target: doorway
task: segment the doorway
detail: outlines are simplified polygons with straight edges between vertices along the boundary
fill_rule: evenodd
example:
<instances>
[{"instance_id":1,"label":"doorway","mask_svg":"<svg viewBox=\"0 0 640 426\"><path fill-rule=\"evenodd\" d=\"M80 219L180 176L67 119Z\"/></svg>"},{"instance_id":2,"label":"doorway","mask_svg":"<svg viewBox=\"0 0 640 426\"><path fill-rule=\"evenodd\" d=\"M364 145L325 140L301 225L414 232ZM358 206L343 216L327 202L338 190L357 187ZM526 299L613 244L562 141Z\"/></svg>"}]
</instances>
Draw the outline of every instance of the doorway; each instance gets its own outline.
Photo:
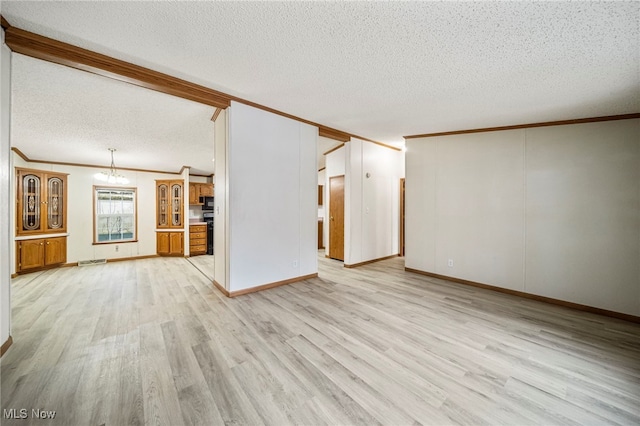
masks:
<instances>
[{"instance_id":1,"label":"doorway","mask_svg":"<svg viewBox=\"0 0 640 426\"><path fill-rule=\"evenodd\" d=\"M340 176L330 177L329 182L329 257L333 259L344 261L344 175Z\"/></svg>"}]
</instances>

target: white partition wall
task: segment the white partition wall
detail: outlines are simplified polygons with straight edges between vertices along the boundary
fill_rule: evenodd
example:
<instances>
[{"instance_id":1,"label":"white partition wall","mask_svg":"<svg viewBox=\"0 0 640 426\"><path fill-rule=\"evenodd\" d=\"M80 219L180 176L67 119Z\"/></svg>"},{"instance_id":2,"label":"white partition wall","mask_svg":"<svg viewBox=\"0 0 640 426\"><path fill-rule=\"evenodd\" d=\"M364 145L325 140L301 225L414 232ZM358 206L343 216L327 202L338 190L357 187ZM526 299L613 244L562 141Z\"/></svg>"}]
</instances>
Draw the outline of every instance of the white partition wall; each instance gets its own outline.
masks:
<instances>
[{"instance_id":1,"label":"white partition wall","mask_svg":"<svg viewBox=\"0 0 640 426\"><path fill-rule=\"evenodd\" d=\"M353 138L343 146L328 154L326 160L326 208L328 213L330 204L329 185L330 177L345 175L344 249L345 265L355 265L399 254L400 179L404 177L404 152ZM325 226L326 252L329 253L329 223Z\"/></svg>"},{"instance_id":2,"label":"white partition wall","mask_svg":"<svg viewBox=\"0 0 640 426\"><path fill-rule=\"evenodd\" d=\"M318 128L239 103L233 102L228 110L229 124L227 162L229 228L228 232L229 254L228 260L229 278L227 289L231 293L252 288L317 274L317 154L316 149Z\"/></svg>"},{"instance_id":3,"label":"white partition wall","mask_svg":"<svg viewBox=\"0 0 640 426\"><path fill-rule=\"evenodd\" d=\"M446 136L407 140L406 167L406 267L428 272L632 315L640 315L640 120L634 119Z\"/></svg>"},{"instance_id":4,"label":"white partition wall","mask_svg":"<svg viewBox=\"0 0 640 426\"><path fill-rule=\"evenodd\" d=\"M4 29L2 35L0 66L0 167L0 223L0 270L0 345L4 344L9 338L10 334L11 309L10 304L10 258L8 254L12 252L10 248L10 237L12 233L10 205L12 205L11 200L12 187L11 182L10 119L11 51L4 43Z\"/></svg>"},{"instance_id":5,"label":"white partition wall","mask_svg":"<svg viewBox=\"0 0 640 426\"><path fill-rule=\"evenodd\" d=\"M399 254L400 179L404 177L404 153L369 142L352 138L351 142L346 144L346 159L347 169L345 180L345 265L353 265Z\"/></svg>"},{"instance_id":6,"label":"white partition wall","mask_svg":"<svg viewBox=\"0 0 640 426\"><path fill-rule=\"evenodd\" d=\"M227 290L229 289L229 270L228 266L229 252L229 219L228 208L229 188L227 174L227 169L228 158L227 154L228 144L228 115L227 110L222 110L215 122L214 129L214 145L215 173L214 177L215 187L214 234L214 280L221 286Z\"/></svg>"}]
</instances>

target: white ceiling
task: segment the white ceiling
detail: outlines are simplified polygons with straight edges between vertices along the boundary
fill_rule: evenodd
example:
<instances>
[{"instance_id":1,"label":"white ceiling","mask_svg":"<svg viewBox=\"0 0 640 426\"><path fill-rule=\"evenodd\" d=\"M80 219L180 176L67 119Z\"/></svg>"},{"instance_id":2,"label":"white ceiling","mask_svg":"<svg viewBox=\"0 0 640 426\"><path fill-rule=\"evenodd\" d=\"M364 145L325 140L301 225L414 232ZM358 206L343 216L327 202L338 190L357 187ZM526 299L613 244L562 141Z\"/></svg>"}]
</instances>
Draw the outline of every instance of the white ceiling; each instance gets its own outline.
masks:
<instances>
[{"instance_id":1,"label":"white ceiling","mask_svg":"<svg viewBox=\"0 0 640 426\"><path fill-rule=\"evenodd\" d=\"M399 143L404 135L640 112L640 2L180 2L16 2L3 0L1 13L12 25L203 85L325 125L386 143ZM23 126L32 128L25 114L79 111L59 96L73 96L86 112L73 125L73 118L48 120L65 122L68 127L82 126L90 112L103 111L104 117L88 120L95 128L96 143L107 156L106 147L122 142L115 160L124 166L128 155L148 161L138 167L165 168L152 152L173 152L174 169L186 164L205 171L204 159L183 157L184 142L198 146L193 132L212 133L210 124L200 124L212 110L180 100L180 119L192 118L198 125L172 127L177 133L186 128L184 138L152 135L138 145L138 135L157 125L171 127L165 110L173 101L157 101L154 94L137 94L131 99L117 101L134 112L127 114L95 95L95 85L108 92L107 84L91 83L78 75L53 81L53 73L16 54L14 80L27 87L40 85L38 96L57 98L54 110L33 104L13 113ZM122 125L117 136L106 134L108 123L119 115L130 117L135 124ZM34 149L33 139L14 140L19 148ZM21 95L22 88L14 85L14 99L36 95ZM82 142L76 142L71 150L80 157ZM139 98L144 108L134 106Z\"/></svg>"},{"instance_id":2,"label":"white ceiling","mask_svg":"<svg viewBox=\"0 0 640 426\"><path fill-rule=\"evenodd\" d=\"M12 144L31 159L98 165L108 165L110 161L109 147L117 149L114 155L116 167L124 167L179 172L182 166L189 166L193 174L213 174L214 124L211 120L215 108L63 66L16 54L12 58Z\"/></svg>"}]
</instances>

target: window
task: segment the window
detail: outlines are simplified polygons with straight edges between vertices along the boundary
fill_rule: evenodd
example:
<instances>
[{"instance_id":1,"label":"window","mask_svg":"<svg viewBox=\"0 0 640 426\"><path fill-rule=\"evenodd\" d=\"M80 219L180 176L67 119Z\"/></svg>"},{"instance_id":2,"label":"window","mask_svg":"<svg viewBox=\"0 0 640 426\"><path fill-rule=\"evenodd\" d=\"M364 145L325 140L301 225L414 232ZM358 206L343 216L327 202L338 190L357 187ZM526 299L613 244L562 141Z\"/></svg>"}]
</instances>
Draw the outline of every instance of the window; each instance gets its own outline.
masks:
<instances>
[{"instance_id":1,"label":"window","mask_svg":"<svg viewBox=\"0 0 640 426\"><path fill-rule=\"evenodd\" d=\"M137 241L136 230L137 215L136 210L137 199L135 188L120 188L94 187L94 198L95 202L94 207L94 244L118 242Z\"/></svg>"}]
</instances>

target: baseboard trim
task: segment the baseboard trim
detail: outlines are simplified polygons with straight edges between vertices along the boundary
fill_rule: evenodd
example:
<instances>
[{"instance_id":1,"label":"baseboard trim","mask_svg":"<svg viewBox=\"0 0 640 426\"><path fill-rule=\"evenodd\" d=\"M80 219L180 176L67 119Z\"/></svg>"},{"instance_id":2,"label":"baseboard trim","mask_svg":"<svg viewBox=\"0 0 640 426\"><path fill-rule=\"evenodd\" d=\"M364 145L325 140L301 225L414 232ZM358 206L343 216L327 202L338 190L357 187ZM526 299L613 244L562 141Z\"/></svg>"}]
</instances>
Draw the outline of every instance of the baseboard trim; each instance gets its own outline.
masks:
<instances>
[{"instance_id":1,"label":"baseboard trim","mask_svg":"<svg viewBox=\"0 0 640 426\"><path fill-rule=\"evenodd\" d=\"M246 289L230 292L222 287L218 282L214 280L213 283L225 296L232 298L273 288L281 286L286 285L305 280L318 277L318 273L314 273L306 275L284 280L270 283Z\"/></svg>"},{"instance_id":2,"label":"baseboard trim","mask_svg":"<svg viewBox=\"0 0 640 426\"><path fill-rule=\"evenodd\" d=\"M213 280L213 282L214 286L218 288L226 297L231 297L229 292L219 283L215 280Z\"/></svg>"},{"instance_id":3,"label":"baseboard trim","mask_svg":"<svg viewBox=\"0 0 640 426\"><path fill-rule=\"evenodd\" d=\"M4 355L4 354L9 348L12 345L13 341L11 334L5 342L4 342L0 348L0 357Z\"/></svg>"},{"instance_id":4,"label":"baseboard trim","mask_svg":"<svg viewBox=\"0 0 640 426\"><path fill-rule=\"evenodd\" d=\"M42 272L62 267L77 266L77 262L75 263L64 263L51 265L35 268L25 270L12 274L12 278L14 278L18 276L32 273L37 272Z\"/></svg>"},{"instance_id":5,"label":"baseboard trim","mask_svg":"<svg viewBox=\"0 0 640 426\"><path fill-rule=\"evenodd\" d=\"M22 271L11 275L12 279L17 277L17 276L35 272L40 272L61 267L71 267L78 266L78 262L71 262L67 263L45 267ZM106 259L106 263L125 261L162 257L156 254L151 255L147 255L128 257L120 258Z\"/></svg>"},{"instance_id":6,"label":"baseboard trim","mask_svg":"<svg viewBox=\"0 0 640 426\"><path fill-rule=\"evenodd\" d=\"M375 259L357 263L353 264L344 264L345 269L346 268L353 268L380 261L400 256L399 254L396 254L392 255Z\"/></svg>"},{"instance_id":7,"label":"baseboard trim","mask_svg":"<svg viewBox=\"0 0 640 426\"><path fill-rule=\"evenodd\" d=\"M157 254L153 254L151 255L147 255L128 257L120 258L106 259L107 263L118 262L122 261L139 260L144 259L162 257Z\"/></svg>"},{"instance_id":8,"label":"baseboard trim","mask_svg":"<svg viewBox=\"0 0 640 426\"><path fill-rule=\"evenodd\" d=\"M633 315L618 312L562 300L528 293L516 290L508 289L477 282L457 278L419 270L411 268L405 267L405 271L427 276L441 279L457 283L485 289L516 296L528 299L556 305L582 311L619 319L635 323L640 323L640 317Z\"/></svg>"}]
</instances>

